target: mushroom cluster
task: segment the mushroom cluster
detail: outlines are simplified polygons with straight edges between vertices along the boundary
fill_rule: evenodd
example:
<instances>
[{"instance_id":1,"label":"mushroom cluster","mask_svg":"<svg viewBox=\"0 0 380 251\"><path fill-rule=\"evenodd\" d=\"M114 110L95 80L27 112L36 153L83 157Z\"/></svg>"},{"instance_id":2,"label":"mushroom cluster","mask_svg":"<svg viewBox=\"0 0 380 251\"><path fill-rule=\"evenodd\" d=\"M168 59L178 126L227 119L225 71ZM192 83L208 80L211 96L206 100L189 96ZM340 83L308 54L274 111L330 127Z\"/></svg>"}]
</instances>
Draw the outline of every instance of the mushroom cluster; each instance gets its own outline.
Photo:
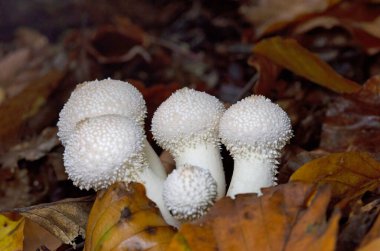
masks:
<instances>
[{"instance_id":1,"label":"mushroom cluster","mask_svg":"<svg viewBox=\"0 0 380 251\"><path fill-rule=\"evenodd\" d=\"M168 175L154 150L146 139L143 127L147 109L141 93L129 83L116 80L107 79L86 82L77 86L60 113L58 125L58 136L65 147L64 162L69 178L81 189L103 189L118 181L130 182L134 181L144 183L149 198L156 203L166 221L173 226L179 226L180 222L195 220L205 214L209 210L216 200L226 195L226 185L220 149L222 142L235 160L234 171L227 195L231 197L243 193L260 193L260 188L275 185L276 164L281 150L292 136L291 122L285 111L265 97L253 95L238 102L226 110L221 102L215 97L206 93L187 88L178 90L159 106L152 118L152 134L156 143L173 155L177 167Z\"/></svg>"}]
</instances>

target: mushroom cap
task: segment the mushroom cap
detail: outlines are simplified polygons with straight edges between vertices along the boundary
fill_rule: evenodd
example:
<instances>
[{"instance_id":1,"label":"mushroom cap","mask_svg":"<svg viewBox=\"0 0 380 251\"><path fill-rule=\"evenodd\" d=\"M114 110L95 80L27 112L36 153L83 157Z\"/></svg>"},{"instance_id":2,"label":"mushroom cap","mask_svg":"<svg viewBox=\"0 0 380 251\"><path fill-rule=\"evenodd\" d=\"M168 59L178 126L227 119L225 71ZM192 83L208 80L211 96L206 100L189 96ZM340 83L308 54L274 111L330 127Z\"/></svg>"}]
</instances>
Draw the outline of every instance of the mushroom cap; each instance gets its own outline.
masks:
<instances>
[{"instance_id":1,"label":"mushroom cap","mask_svg":"<svg viewBox=\"0 0 380 251\"><path fill-rule=\"evenodd\" d=\"M226 145L233 157L241 156L245 156L253 154L270 158L276 158L280 155L279 151L283 148L293 135L291 127L291 122L286 112L276 104L263 96L259 95L253 95L240 101L233 105L225 112L220 121L219 132L222 143Z\"/></svg>"},{"instance_id":2,"label":"mushroom cap","mask_svg":"<svg viewBox=\"0 0 380 251\"><path fill-rule=\"evenodd\" d=\"M152 133L154 138L159 145L172 153L180 152L183 148L190 147L205 141L211 143L219 144L218 133L218 127L220 118L225 110L224 106L217 98L206 93L187 88L182 88L174 93L158 107L152 119Z\"/></svg>"},{"instance_id":3,"label":"mushroom cap","mask_svg":"<svg viewBox=\"0 0 380 251\"><path fill-rule=\"evenodd\" d=\"M105 188L118 181L138 181L138 174L143 169L145 164L144 155L142 154L144 133L142 128L135 122L126 117L118 115L105 115L88 118L78 123L67 141L64 154L64 165L70 179L73 180L74 184L82 189L88 189L93 188L97 190Z\"/></svg>"},{"instance_id":4,"label":"mushroom cap","mask_svg":"<svg viewBox=\"0 0 380 251\"><path fill-rule=\"evenodd\" d=\"M164 183L163 194L164 203L167 207L175 219L182 221L189 221L197 219L207 212L210 207L214 204L217 194L217 185L215 179L213 178L208 170L196 166L188 165L178 167L169 175Z\"/></svg>"},{"instance_id":5,"label":"mushroom cap","mask_svg":"<svg viewBox=\"0 0 380 251\"><path fill-rule=\"evenodd\" d=\"M59 115L59 120L57 124L59 130L58 135L64 146L67 140L74 129L75 125L80 121L87 118L108 114L116 114L129 117L136 121L139 125L143 125L146 114L146 106L142 94L132 85L124 81L114 80L108 78L108 79L85 82L77 86L64 106Z\"/></svg>"}]
</instances>

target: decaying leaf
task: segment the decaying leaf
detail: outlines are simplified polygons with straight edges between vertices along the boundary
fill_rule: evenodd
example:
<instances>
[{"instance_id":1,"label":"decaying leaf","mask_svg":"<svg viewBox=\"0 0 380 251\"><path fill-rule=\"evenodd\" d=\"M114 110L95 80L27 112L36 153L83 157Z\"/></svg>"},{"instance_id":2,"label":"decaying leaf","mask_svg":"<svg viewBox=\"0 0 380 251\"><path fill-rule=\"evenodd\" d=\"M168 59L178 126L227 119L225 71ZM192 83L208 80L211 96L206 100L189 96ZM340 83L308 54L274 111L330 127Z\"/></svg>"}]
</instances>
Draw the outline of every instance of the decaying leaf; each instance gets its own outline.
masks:
<instances>
[{"instance_id":1,"label":"decaying leaf","mask_svg":"<svg viewBox=\"0 0 380 251\"><path fill-rule=\"evenodd\" d=\"M8 208L21 207L26 205L30 205L34 200L30 194L30 188L29 184L30 180L28 176L28 171L25 169L16 169L12 173L10 169L2 168L0 170L0 210Z\"/></svg>"},{"instance_id":2,"label":"decaying leaf","mask_svg":"<svg viewBox=\"0 0 380 251\"><path fill-rule=\"evenodd\" d=\"M173 228L166 224L160 214L158 209L145 195L145 190L142 184L133 183L128 186L124 183L116 183L105 191L99 192L96 200L90 214L86 231L86 237L85 247L86 251L99 250L165 250L165 249L175 232Z\"/></svg>"},{"instance_id":3,"label":"decaying leaf","mask_svg":"<svg viewBox=\"0 0 380 251\"><path fill-rule=\"evenodd\" d=\"M339 213L335 212L327 223L325 216L331 193L328 187L318 187L314 185L299 183L290 183L275 187L264 189L261 198L254 194L238 195L235 201L227 197L220 199L205 217L194 223L188 223L183 225L170 243L169 250L274 250L334 250L335 246L338 227Z\"/></svg>"},{"instance_id":4,"label":"decaying leaf","mask_svg":"<svg viewBox=\"0 0 380 251\"><path fill-rule=\"evenodd\" d=\"M50 127L45 129L44 129L42 133L37 137L29 141L25 141L13 147L5 154L0 157L0 162L1 166L5 168L9 168L13 169L17 167L17 163L20 159L24 159L30 161L38 160L40 158L46 155L51 149L59 144L59 141L57 135L57 128Z\"/></svg>"},{"instance_id":5,"label":"decaying leaf","mask_svg":"<svg viewBox=\"0 0 380 251\"><path fill-rule=\"evenodd\" d=\"M302 0L293 0L289 1L277 0L260 0L255 4L242 6L241 11L245 18L256 26L256 32L259 37L271 32L273 32L285 27L291 23L311 14L323 12L324 11L331 6L340 2L340 0L310 0L306 1Z\"/></svg>"},{"instance_id":6,"label":"decaying leaf","mask_svg":"<svg viewBox=\"0 0 380 251\"><path fill-rule=\"evenodd\" d=\"M7 216L0 214L0 250L5 251L16 251L23 250L23 243L24 235L23 231L25 222L23 217L19 217L15 219L8 218Z\"/></svg>"},{"instance_id":7,"label":"decaying leaf","mask_svg":"<svg viewBox=\"0 0 380 251\"><path fill-rule=\"evenodd\" d=\"M44 247L49 249L50 250L57 250L63 243L63 242L47 230L36 223L24 217L25 221L24 230L24 251L29 251L44 250L40 247Z\"/></svg>"},{"instance_id":8,"label":"decaying leaf","mask_svg":"<svg viewBox=\"0 0 380 251\"><path fill-rule=\"evenodd\" d=\"M353 81L344 78L338 74L327 64L320 59L314 54L309 51L298 44L296 40L292 39L284 39L280 37L273 37L275 38L266 39L256 44L253 50L255 54L261 55L269 59L279 65L309 80L336 92L341 93L352 93L358 91L361 86Z\"/></svg>"},{"instance_id":9,"label":"decaying leaf","mask_svg":"<svg viewBox=\"0 0 380 251\"><path fill-rule=\"evenodd\" d=\"M370 230L364 238L360 246L359 251L375 251L380 250L380 217L378 216L375 222Z\"/></svg>"},{"instance_id":10,"label":"decaying leaf","mask_svg":"<svg viewBox=\"0 0 380 251\"><path fill-rule=\"evenodd\" d=\"M22 136L20 132L25 127L28 120L29 119L38 113L45 103L49 96L58 85L60 80L63 76L62 72L54 70L52 70L44 76L39 79L37 79L26 88L19 94L3 102L0 107L0 117L5 118L0 120L0 143L0 151L14 143Z\"/></svg>"},{"instance_id":11,"label":"decaying leaf","mask_svg":"<svg viewBox=\"0 0 380 251\"><path fill-rule=\"evenodd\" d=\"M380 211L380 199L377 199L369 203L364 204L361 198L352 203L351 212L349 213L347 221L341 226L341 230L339 234L338 241L339 250L353 250L358 247L369 230L376 220Z\"/></svg>"},{"instance_id":12,"label":"decaying leaf","mask_svg":"<svg viewBox=\"0 0 380 251\"><path fill-rule=\"evenodd\" d=\"M334 152L341 151L365 151L377 154L380 150L380 112L379 108L380 104L380 76L377 75L370 78L358 92L341 97L337 97L330 105L327 111L325 120L322 127L322 131L320 147L328 151Z\"/></svg>"},{"instance_id":13,"label":"decaying leaf","mask_svg":"<svg viewBox=\"0 0 380 251\"><path fill-rule=\"evenodd\" d=\"M11 212L17 213L40 225L56 236L63 242L67 244L73 244L73 240L81 234L84 238L87 220L90 209L93 203L93 196L75 199L66 199L61 201L23 208L15 209Z\"/></svg>"},{"instance_id":14,"label":"decaying leaf","mask_svg":"<svg viewBox=\"0 0 380 251\"><path fill-rule=\"evenodd\" d=\"M336 153L310 161L297 170L290 178L291 181L302 181L321 184L330 184L332 187L332 193L335 198L341 199L345 198L346 200L354 198L363 194L367 191L377 188L380 184L380 162L376 161L370 154L362 152L347 152L343 153Z\"/></svg>"},{"instance_id":15,"label":"decaying leaf","mask_svg":"<svg viewBox=\"0 0 380 251\"><path fill-rule=\"evenodd\" d=\"M265 96L269 95L272 88L276 83L277 82L277 78L280 72L281 72L281 68L270 60L264 57L259 55L255 55L249 59L249 64L255 68L259 74L259 78L254 88L255 94L260 94Z\"/></svg>"}]
</instances>

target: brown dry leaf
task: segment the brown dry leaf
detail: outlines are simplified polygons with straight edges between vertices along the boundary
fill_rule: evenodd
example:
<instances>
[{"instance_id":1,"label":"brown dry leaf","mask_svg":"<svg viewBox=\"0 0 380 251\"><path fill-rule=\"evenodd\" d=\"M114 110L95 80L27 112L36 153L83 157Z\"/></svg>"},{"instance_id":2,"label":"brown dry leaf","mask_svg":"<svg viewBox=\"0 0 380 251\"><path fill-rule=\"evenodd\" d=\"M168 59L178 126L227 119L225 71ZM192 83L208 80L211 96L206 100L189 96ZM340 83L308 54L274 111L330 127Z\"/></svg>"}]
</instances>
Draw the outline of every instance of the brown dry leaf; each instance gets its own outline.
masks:
<instances>
[{"instance_id":1,"label":"brown dry leaf","mask_svg":"<svg viewBox=\"0 0 380 251\"><path fill-rule=\"evenodd\" d=\"M24 235L24 251L34 251L43 249L41 248L42 246L49 249L50 250L55 250L63 244L63 242L44 228L42 227L38 224L32 221L27 218L25 218Z\"/></svg>"},{"instance_id":2,"label":"brown dry leaf","mask_svg":"<svg viewBox=\"0 0 380 251\"><path fill-rule=\"evenodd\" d=\"M332 104L328 108L322 128L320 147L330 152L343 151L365 151L373 153L380 153L380 137L379 133L380 127L380 76L372 76L363 86L358 92L348 95L336 98Z\"/></svg>"},{"instance_id":3,"label":"brown dry leaf","mask_svg":"<svg viewBox=\"0 0 380 251\"><path fill-rule=\"evenodd\" d=\"M3 117L0 121L0 142L2 143L0 146L0 152L10 145L16 142L18 138L22 137L23 128L26 127L28 120L39 112L41 108L45 105L46 100L58 85L60 80L63 76L63 72L52 70L44 76L34 81L19 94L3 102L0 108L0 117Z\"/></svg>"},{"instance_id":4,"label":"brown dry leaf","mask_svg":"<svg viewBox=\"0 0 380 251\"><path fill-rule=\"evenodd\" d=\"M38 160L44 156L56 146L60 144L57 135L57 127L48 127L41 132L41 134L29 141L25 141L11 148L7 153L0 157L0 166L7 168L17 168L17 163L20 159L24 159L30 161Z\"/></svg>"},{"instance_id":5,"label":"brown dry leaf","mask_svg":"<svg viewBox=\"0 0 380 251\"><path fill-rule=\"evenodd\" d=\"M380 17L377 17L376 19L371 22L359 22L354 24L355 26L359 28L376 37L380 38Z\"/></svg>"},{"instance_id":6,"label":"brown dry leaf","mask_svg":"<svg viewBox=\"0 0 380 251\"><path fill-rule=\"evenodd\" d=\"M343 221L342 222L338 239L338 244L339 250L356 250L360 243L362 243L364 238L374 223L380 211L380 199L376 199L366 204L363 200L363 198L360 198L350 203L350 210L344 210L348 213L349 211L348 219Z\"/></svg>"},{"instance_id":7,"label":"brown dry leaf","mask_svg":"<svg viewBox=\"0 0 380 251\"><path fill-rule=\"evenodd\" d=\"M340 2L340 0L293 0L289 1L277 0L260 0L255 4L242 6L240 10L245 18L256 26L256 33L259 38L264 35L281 29L293 22L311 14L320 13L332 6Z\"/></svg>"},{"instance_id":8,"label":"brown dry leaf","mask_svg":"<svg viewBox=\"0 0 380 251\"><path fill-rule=\"evenodd\" d=\"M116 183L106 190L99 192L96 200L90 214L86 231L87 238L85 244L86 251L99 250L164 250L168 244L175 232L173 228L166 224L159 212L159 210L145 195L145 190L142 184L133 183L128 186L124 183Z\"/></svg>"},{"instance_id":9,"label":"brown dry leaf","mask_svg":"<svg viewBox=\"0 0 380 251\"><path fill-rule=\"evenodd\" d=\"M344 153L335 153L310 161L297 170L290 178L291 181L301 181L320 184L330 184L332 187L332 193L335 198L347 200L360 196L367 191L377 188L380 184L380 162L376 161L370 154L363 152L346 152Z\"/></svg>"},{"instance_id":10,"label":"brown dry leaf","mask_svg":"<svg viewBox=\"0 0 380 251\"><path fill-rule=\"evenodd\" d=\"M30 194L30 180L28 174L28 170L24 169L17 169L13 170L5 168L0 168L0 210L10 208L21 207L27 205L29 205L35 201L35 197Z\"/></svg>"},{"instance_id":11,"label":"brown dry leaf","mask_svg":"<svg viewBox=\"0 0 380 251\"><path fill-rule=\"evenodd\" d=\"M294 29L293 33L296 34L303 34L313 29L322 27L326 29L330 29L336 26L342 26L342 25L341 21L337 18L332 16L321 16L319 17L313 18L308 20L304 22L299 23Z\"/></svg>"},{"instance_id":12,"label":"brown dry leaf","mask_svg":"<svg viewBox=\"0 0 380 251\"><path fill-rule=\"evenodd\" d=\"M238 195L235 201L227 197L220 199L205 217L194 223L188 223L183 225L173 239L168 250L272 250L305 250L309 251L326 250L334 250L337 236L339 213L335 212L327 223L326 218L326 210L332 194L327 186L319 187L309 184L294 182L270 188L264 189L261 198L254 194Z\"/></svg>"},{"instance_id":13,"label":"brown dry leaf","mask_svg":"<svg viewBox=\"0 0 380 251\"><path fill-rule=\"evenodd\" d=\"M14 51L10 53L0 60L0 69L2 69L1 73L0 74L0 86L5 86L9 84L6 81L14 77L14 75L20 71L26 64L30 58L31 51L29 49L25 48L21 48L19 49Z\"/></svg>"},{"instance_id":14,"label":"brown dry leaf","mask_svg":"<svg viewBox=\"0 0 380 251\"><path fill-rule=\"evenodd\" d=\"M260 94L266 96L268 96L273 88L273 85L276 85L278 76L281 71L281 68L270 60L262 56L258 55L255 55L250 58L248 63L256 69L259 74L259 78L255 85L254 90L255 94Z\"/></svg>"},{"instance_id":15,"label":"brown dry leaf","mask_svg":"<svg viewBox=\"0 0 380 251\"><path fill-rule=\"evenodd\" d=\"M281 66L305 78L329 89L339 93L352 93L358 91L361 87L360 85L350 80L344 78L338 74L327 64L320 59L314 54L309 51L298 44L296 40L292 39L284 39L280 37L273 37L275 38L266 39L256 44L253 50L256 54L261 55Z\"/></svg>"},{"instance_id":16,"label":"brown dry leaf","mask_svg":"<svg viewBox=\"0 0 380 251\"><path fill-rule=\"evenodd\" d=\"M0 214L0 250L5 251L16 251L23 250L23 245L24 233L23 233L25 221L23 217L18 217L15 219L11 219L14 217L8 217L5 215Z\"/></svg>"},{"instance_id":17,"label":"brown dry leaf","mask_svg":"<svg viewBox=\"0 0 380 251\"><path fill-rule=\"evenodd\" d=\"M375 222L370 230L367 234L362 241L360 246L358 250L361 251L376 251L380 250L380 219L379 214Z\"/></svg>"},{"instance_id":18,"label":"brown dry leaf","mask_svg":"<svg viewBox=\"0 0 380 251\"><path fill-rule=\"evenodd\" d=\"M88 215L93 202L93 196L74 199L66 199L61 201L23 208L15 209L10 212L17 213L40 225L58 238L63 242L67 244L74 244L73 241L78 235L84 236Z\"/></svg>"}]
</instances>

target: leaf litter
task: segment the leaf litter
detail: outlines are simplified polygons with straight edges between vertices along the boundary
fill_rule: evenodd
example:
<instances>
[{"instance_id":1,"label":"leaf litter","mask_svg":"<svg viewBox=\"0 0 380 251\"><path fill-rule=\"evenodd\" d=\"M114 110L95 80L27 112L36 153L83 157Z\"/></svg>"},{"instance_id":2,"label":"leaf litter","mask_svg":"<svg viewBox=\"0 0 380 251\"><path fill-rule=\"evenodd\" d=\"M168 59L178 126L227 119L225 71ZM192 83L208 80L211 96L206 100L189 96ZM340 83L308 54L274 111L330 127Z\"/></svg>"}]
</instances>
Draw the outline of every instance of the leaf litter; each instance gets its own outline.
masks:
<instances>
[{"instance_id":1,"label":"leaf litter","mask_svg":"<svg viewBox=\"0 0 380 251\"><path fill-rule=\"evenodd\" d=\"M120 248L170 250L248 250L297 250L379 250L379 205L380 193L377 170L379 157L379 82L380 66L378 23L380 13L377 1L291 1L292 5L277 0L244 2L227 1L223 4L196 1L192 3L169 1L114 1L113 6L103 0L91 4L72 1L54 4L43 1L37 6L34 0L24 3L29 12L9 18L7 13L0 17L0 117L0 201L3 209L25 223L23 230L12 232L18 246L24 238L24 248L47 250L66 250L68 242L80 249L93 242ZM221 198L204 218L181 226L177 231L165 225L156 208L146 199L142 185L134 185L130 188L120 184L118 189L128 191L115 196L115 186L104 192L111 204L96 202L83 196L95 194L78 190L66 178L62 161L63 149L55 136L55 126L60 109L77 83L107 77L130 80L143 94L148 103L147 133L153 111L174 91L185 85L222 97L227 106L252 93L265 94L290 114L296 137L283 152L278 176L281 185L265 189L262 197L253 194L241 195L235 199ZM123 219L121 227L115 227L120 217L120 206L139 204L145 211L133 211L134 222ZM233 162L227 152L222 149L226 174L230 178ZM165 151L162 156L171 171L174 165L172 158ZM5 5L15 13L22 12L22 8L12 2ZM33 22L35 16L49 19L44 27ZM89 214L90 219L87 229L98 229L83 239ZM107 227L112 235L108 234L96 225ZM158 153L162 150L151 142ZM104 219L99 222L100 213Z\"/></svg>"}]
</instances>

